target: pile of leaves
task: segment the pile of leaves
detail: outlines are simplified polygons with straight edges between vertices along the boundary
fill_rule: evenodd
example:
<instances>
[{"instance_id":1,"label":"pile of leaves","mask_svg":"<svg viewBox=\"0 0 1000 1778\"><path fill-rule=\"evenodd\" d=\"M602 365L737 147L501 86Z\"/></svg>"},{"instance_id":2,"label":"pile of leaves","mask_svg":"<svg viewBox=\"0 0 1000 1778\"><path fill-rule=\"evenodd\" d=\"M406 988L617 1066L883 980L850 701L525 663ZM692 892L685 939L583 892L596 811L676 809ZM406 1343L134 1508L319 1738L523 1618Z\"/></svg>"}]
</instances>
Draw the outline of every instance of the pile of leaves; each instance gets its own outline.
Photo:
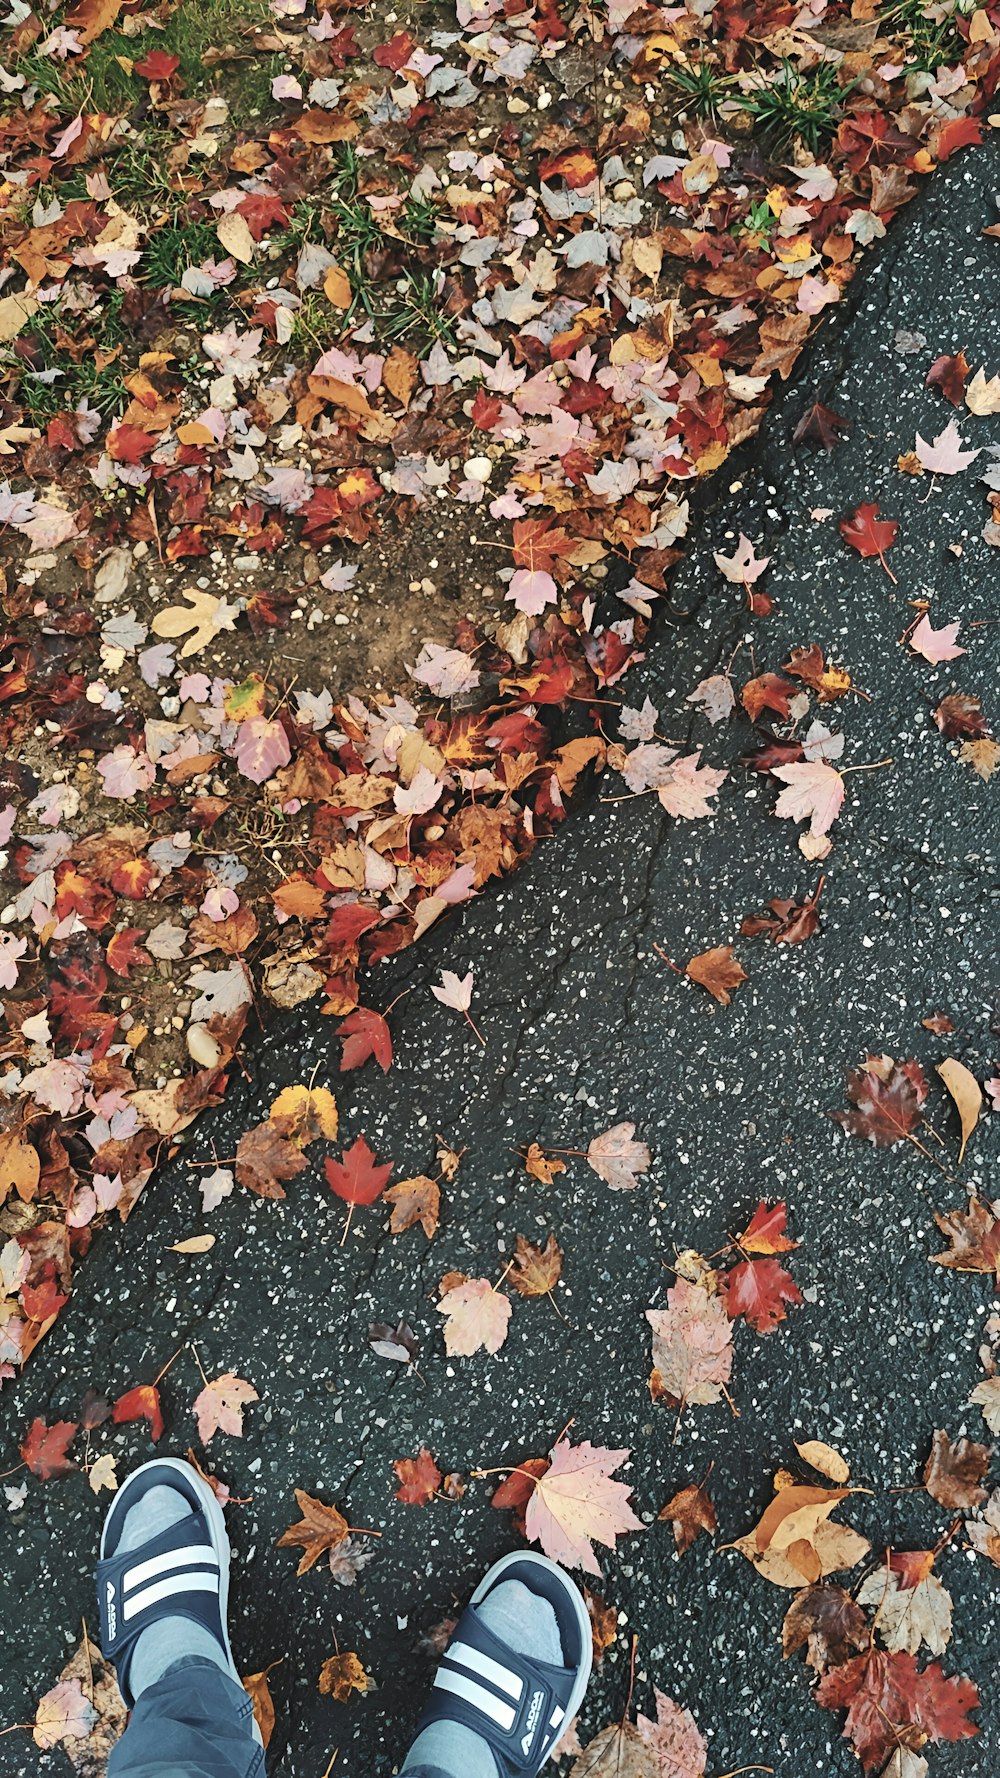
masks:
<instances>
[{"instance_id":1,"label":"pile of leaves","mask_svg":"<svg viewBox=\"0 0 1000 1778\"><path fill-rule=\"evenodd\" d=\"M57 1317L97 1222L134 1205L163 1145L221 1094L254 998L289 1007L314 996L358 1056L384 1041L375 1008L359 1008L359 976L522 861L559 822L580 775L605 763L601 702L636 657L687 523L686 483L711 473L760 422L773 389L869 248L935 165L978 138L1000 66L999 11L840 4L569 7L541 0L508 20L490 0L420 42L322 0L254 2L235 36L231 13L95 0L45 14L15 0L0 145L4 168L0 521L5 555L0 832L14 877L0 947L7 1030L0 1165L6 1294L0 1364L19 1366ZM463 619L449 646L427 643L409 669L415 692L375 703L249 670L259 651L324 596L348 596L367 544L418 523L433 510L478 513L500 544L509 617L489 634ZM660 801L683 815L698 762L675 762ZM609 563L631 565L614 611L598 598ZM856 547L886 551L859 508ZM568 740L554 716L572 706L586 729ZM812 803L813 857L832 818ZM838 418L816 411L811 434L828 443ZM752 563L739 572L754 606Z\"/></svg>"}]
</instances>

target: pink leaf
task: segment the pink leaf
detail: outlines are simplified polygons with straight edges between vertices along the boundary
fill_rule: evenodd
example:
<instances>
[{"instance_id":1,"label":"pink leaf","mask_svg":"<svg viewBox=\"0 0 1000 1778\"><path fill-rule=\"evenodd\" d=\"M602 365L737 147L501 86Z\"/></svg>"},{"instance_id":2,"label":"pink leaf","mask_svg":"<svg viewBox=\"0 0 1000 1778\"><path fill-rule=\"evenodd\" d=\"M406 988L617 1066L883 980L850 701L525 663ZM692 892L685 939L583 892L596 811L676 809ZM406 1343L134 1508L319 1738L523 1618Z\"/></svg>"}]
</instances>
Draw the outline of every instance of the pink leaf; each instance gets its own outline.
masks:
<instances>
[{"instance_id":1,"label":"pink leaf","mask_svg":"<svg viewBox=\"0 0 1000 1778\"><path fill-rule=\"evenodd\" d=\"M254 783L260 784L272 776L277 769L289 763L291 756L289 742L280 721L256 715L239 724L234 750L234 756L240 773Z\"/></svg>"},{"instance_id":2,"label":"pink leaf","mask_svg":"<svg viewBox=\"0 0 1000 1778\"><path fill-rule=\"evenodd\" d=\"M968 653L966 649L956 645L955 639L960 627L960 620L943 626L936 632L932 627L925 613L909 636L910 647L933 665Z\"/></svg>"},{"instance_id":3,"label":"pink leaf","mask_svg":"<svg viewBox=\"0 0 1000 1778\"><path fill-rule=\"evenodd\" d=\"M530 615L539 615L547 604L556 601L558 590L551 573L537 569L520 568L515 571L509 584L506 597L514 602L518 610Z\"/></svg>"}]
</instances>

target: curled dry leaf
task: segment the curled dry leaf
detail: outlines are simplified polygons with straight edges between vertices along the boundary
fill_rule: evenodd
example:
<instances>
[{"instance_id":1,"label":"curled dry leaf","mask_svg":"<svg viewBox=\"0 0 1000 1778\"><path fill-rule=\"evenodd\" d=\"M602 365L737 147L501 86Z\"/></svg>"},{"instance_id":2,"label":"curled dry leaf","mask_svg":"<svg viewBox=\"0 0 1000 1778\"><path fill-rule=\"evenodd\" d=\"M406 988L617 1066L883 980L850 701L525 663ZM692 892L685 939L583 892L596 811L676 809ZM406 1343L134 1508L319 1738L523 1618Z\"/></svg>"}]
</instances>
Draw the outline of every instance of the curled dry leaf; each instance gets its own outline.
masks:
<instances>
[{"instance_id":1,"label":"curled dry leaf","mask_svg":"<svg viewBox=\"0 0 1000 1778\"><path fill-rule=\"evenodd\" d=\"M713 1535L717 1527L717 1518L714 1506L704 1487L694 1484L690 1484L677 1493L667 1502L658 1515L658 1521L671 1522L677 1553L682 1556L689 1550L702 1530Z\"/></svg>"},{"instance_id":2,"label":"curled dry leaf","mask_svg":"<svg viewBox=\"0 0 1000 1778\"><path fill-rule=\"evenodd\" d=\"M438 1226L440 1203L440 1189L437 1181L424 1174L397 1183L386 1190L385 1199L393 1205L390 1226L391 1234L401 1234L419 1222L428 1241L433 1238Z\"/></svg>"},{"instance_id":3,"label":"curled dry leaf","mask_svg":"<svg viewBox=\"0 0 1000 1778\"><path fill-rule=\"evenodd\" d=\"M685 967L685 973L692 981L701 986L719 1003L727 1006L731 1003L732 993L743 982L749 978L734 955L732 946L721 946L709 949L691 959Z\"/></svg>"},{"instance_id":4,"label":"curled dry leaf","mask_svg":"<svg viewBox=\"0 0 1000 1778\"><path fill-rule=\"evenodd\" d=\"M933 1262L950 1269L995 1275L1000 1283L1000 1218L992 1206L981 1202L973 1191L970 1195L969 1209L935 1213L934 1219L939 1229L951 1243L949 1248L931 1257Z\"/></svg>"},{"instance_id":5,"label":"curled dry leaf","mask_svg":"<svg viewBox=\"0 0 1000 1778\"><path fill-rule=\"evenodd\" d=\"M987 1497L987 1489L981 1485L992 1456L990 1447L976 1443L964 1436L953 1442L945 1430L938 1429L933 1433L932 1448L923 1472L923 1486L933 1499L947 1511L971 1511L982 1505Z\"/></svg>"},{"instance_id":6,"label":"curled dry leaf","mask_svg":"<svg viewBox=\"0 0 1000 1778\"><path fill-rule=\"evenodd\" d=\"M855 1566L868 1552L870 1544L850 1527L832 1521L831 1515L851 1491L845 1488L828 1489L794 1484L779 1488L755 1529L732 1545L747 1557L763 1576L776 1585L797 1589L814 1583L829 1574Z\"/></svg>"},{"instance_id":7,"label":"curled dry leaf","mask_svg":"<svg viewBox=\"0 0 1000 1778\"><path fill-rule=\"evenodd\" d=\"M293 1085L282 1090L271 1105L268 1122L280 1137L301 1149L321 1137L332 1141L337 1136L339 1119L336 1101L333 1094L327 1088Z\"/></svg>"},{"instance_id":8,"label":"curled dry leaf","mask_svg":"<svg viewBox=\"0 0 1000 1778\"><path fill-rule=\"evenodd\" d=\"M537 1142L531 1142L524 1157L525 1171L532 1177L547 1185L552 1184L555 1177L566 1171L566 1163L555 1156L547 1156Z\"/></svg>"},{"instance_id":9,"label":"curled dry leaf","mask_svg":"<svg viewBox=\"0 0 1000 1778\"><path fill-rule=\"evenodd\" d=\"M348 1702L353 1692L364 1694L375 1689L375 1682L365 1671L356 1654L352 1653L337 1653L324 1661L319 1674L318 1689L323 1696L332 1696L339 1704Z\"/></svg>"},{"instance_id":10,"label":"curled dry leaf","mask_svg":"<svg viewBox=\"0 0 1000 1778\"><path fill-rule=\"evenodd\" d=\"M850 1472L849 1465L840 1453L822 1441L816 1440L797 1442L795 1447L801 1459L838 1486L848 1483Z\"/></svg>"},{"instance_id":11,"label":"curled dry leaf","mask_svg":"<svg viewBox=\"0 0 1000 1778\"><path fill-rule=\"evenodd\" d=\"M269 1674L281 1661L276 1661L271 1663L263 1670L243 1678L242 1683L253 1704L253 1715L259 1729L264 1750L268 1748L275 1725L275 1710L268 1679Z\"/></svg>"},{"instance_id":12,"label":"curled dry leaf","mask_svg":"<svg viewBox=\"0 0 1000 1778\"><path fill-rule=\"evenodd\" d=\"M439 1492L444 1477L428 1449L422 1448L418 1457L396 1460L392 1463L401 1486L396 1490L395 1498L406 1504L424 1506Z\"/></svg>"},{"instance_id":13,"label":"curled dry leaf","mask_svg":"<svg viewBox=\"0 0 1000 1778\"><path fill-rule=\"evenodd\" d=\"M870 1635L868 1622L863 1611L846 1589L831 1582L819 1582L796 1593L782 1625L782 1654L786 1660L800 1648L805 1647L807 1664L820 1674L844 1662L869 1644Z\"/></svg>"},{"instance_id":14,"label":"curled dry leaf","mask_svg":"<svg viewBox=\"0 0 1000 1778\"><path fill-rule=\"evenodd\" d=\"M543 1249L527 1240L524 1236L517 1235L514 1256L508 1276L512 1288L525 1297L535 1297L550 1293L559 1281L562 1272L563 1254L551 1233Z\"/></svg>"},{"instance_id":15,"label":"curled dry leaf","mask_svg":"<svg viewBox=\"0 0 1000 1778\"><path fill-rule=\"evenodd\" d=\"M307 1168L308 1161L297 1145L281 1136L269 1120L252 1128L240 1137L236 1151L236 1177L239 1182L258 1196L283 1200L286 1195L281 1182L296 1176Z\"/></svg>"}]
</instances>

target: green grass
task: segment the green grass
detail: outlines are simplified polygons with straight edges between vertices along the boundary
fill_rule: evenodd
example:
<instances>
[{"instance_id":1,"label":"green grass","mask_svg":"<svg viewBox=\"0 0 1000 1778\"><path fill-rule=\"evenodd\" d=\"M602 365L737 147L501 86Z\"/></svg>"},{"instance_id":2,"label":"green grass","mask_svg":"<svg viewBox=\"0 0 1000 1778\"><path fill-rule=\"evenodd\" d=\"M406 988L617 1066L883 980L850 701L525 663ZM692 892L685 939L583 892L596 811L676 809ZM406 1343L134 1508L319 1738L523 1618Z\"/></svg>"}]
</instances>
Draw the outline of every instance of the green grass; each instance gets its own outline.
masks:
<instances>
[{"instance_id":1,"label":"green grass","mask_svg":"<svg viewBox=\"0 0 1000 1778\"><path fill-rule=\"evenodd\" d=\"M730 96L733 82L731 77L719 72L711 63L703 59L686 66L671 66L669 73L669 85L679 92L684 110L699 118L714 118L723 102Z\"/></svg>"},{"instance_id":2,"label":"green grass","mask_svg":"<svg viewBox=\"0 0 1000 1778\"><path fill-rule=\"evenodd\" d=\"M823 62L807 73L802 73L785 59L778 75L767 84L735 99L734 103L752 117L768 149L775 153L786 151L798 140L815 156L835 133L839 120L841 102L847 89L840 86L835 66Z\"/></svg>"},{"instance_id":3,"label":"green grass","mask_svg":"<svg viewBox=\"0 0 1000 1778\"><path fill-rule=\"evenodd\" d=\"M736 223L730 231L735 238L745 240L749 245L768 246L771 234L778 220L765 198L752 202L746 216Z\"/></svg>"},{"instance_id":4,"label":"green grass","mask_svg":"<svg viewBox=\"0 0 1000 1778\"><path fill-rule=\"evenodd\" d=\"M84 109L129 115L144 99L149 88L142 76L127 73L117 58L140 62L153 49L180 57L176 80L183 83L184 97L197 98L219 91L229 102L232 119L237 126L270 104L270 79L286 65L281 56L261 56L242 36L242 30L249 25L273 26L273 17L265 0L182 0L160 28L129 37L117 31L104 32L90 48L84 69L75 75L53 59L38 55L22 56L16 69L43 92L55 96L62 114L75 115ZM241 51L240 57L205 66L206 52L231 45Z\"/></svg>"},{"instance_id":5,"label":"green grass","mask_svg":"<svg viewBox=\"0 0 1000 1778\"><path fill-rule=\"evenodd\" d=\"M880 14L880 25L886 26L904 45L909 65L921 71L932 72L943 65L953 64L961 58L965 44L954 22L957 16L968 16L975 8L975 4L955 4L945 16L935 18L929 14L939 13L939 8L929 4L929 0L896 0Z\"/></svg>"},{"instance_id":6,"label":"green grass","mask_svg":"<svg viewBox=\"0 0 1000 1778\"><path fill-rule=\"evenodd\" d=\"M75 364L57 340L60 327L68 334L81 326L81 317L70 314L62 316L59 303L38 310L23 330L22 339L30 349L31 369L38 371L59 370L62 374L52 383L39 382L18 354L6 353L8 367L14 365L20 372L19 398L35 424L42 425L58 413L74 410L85 398L89 406L108 419L122 412L130 399L121 377L125 367L119 359L100 369L92 353L87 353ZM113 290L104 300L99 323L100 346L105 349L126 343L130 335L121 318L122 294Z\"/></svg>"}]
</instances>

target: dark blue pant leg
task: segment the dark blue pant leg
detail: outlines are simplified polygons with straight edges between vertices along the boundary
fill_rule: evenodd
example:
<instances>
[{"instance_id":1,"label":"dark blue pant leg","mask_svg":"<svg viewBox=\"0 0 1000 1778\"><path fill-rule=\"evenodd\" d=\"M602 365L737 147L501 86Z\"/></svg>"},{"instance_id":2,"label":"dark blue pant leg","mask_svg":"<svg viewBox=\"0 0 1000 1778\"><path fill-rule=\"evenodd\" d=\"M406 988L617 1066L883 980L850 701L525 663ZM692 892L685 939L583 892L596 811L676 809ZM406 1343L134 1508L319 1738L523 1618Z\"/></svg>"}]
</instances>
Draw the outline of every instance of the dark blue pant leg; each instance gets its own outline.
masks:
<instances>
[{"instance_id":1,"label":"dark blue pant leg","mask_svg":"<svg viewBox=\"0 0 1000 1778\"><path fill-rule=\"evenodd\" d=\"M156 1683L140 1693L125 1731L109 1758L106 1778L264 1778L264 1752L254 1735L252 1701L240 1685L210 1661L192 1657L177 1661Z\"/></svg>"}]
</instances>

